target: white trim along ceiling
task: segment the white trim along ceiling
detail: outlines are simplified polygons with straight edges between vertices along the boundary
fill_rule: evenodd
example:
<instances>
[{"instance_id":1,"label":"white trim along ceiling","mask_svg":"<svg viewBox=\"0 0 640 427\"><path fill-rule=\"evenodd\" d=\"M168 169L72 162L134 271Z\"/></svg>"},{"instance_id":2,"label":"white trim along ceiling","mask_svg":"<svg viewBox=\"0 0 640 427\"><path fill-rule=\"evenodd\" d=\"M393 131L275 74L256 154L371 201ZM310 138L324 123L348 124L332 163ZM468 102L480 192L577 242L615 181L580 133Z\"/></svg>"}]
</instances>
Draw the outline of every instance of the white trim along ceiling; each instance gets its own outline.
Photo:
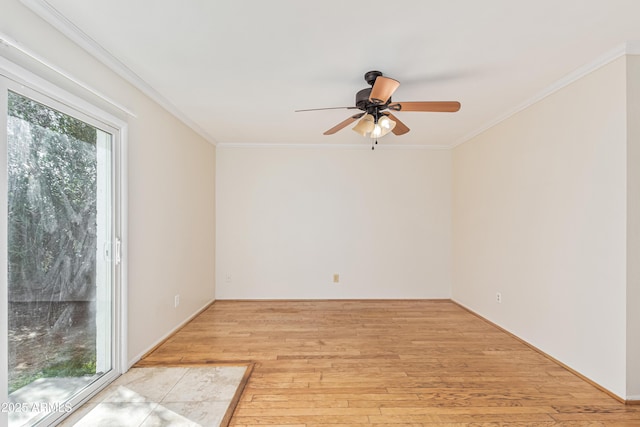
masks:
<instances>
[{"instance_id":1,"label":"white trim along ceiling","mask_svg":"<svg viewBox=\"0 0 640 427\"><path fill-rule=\"evenodd\" d=\"M367 86L361 75L370 69L379 69L402 83L394 96L402 101L425 100L459 100L463 107L458 113L402 113L401 118L412 130L405 136L389 135L380 148L453 148L622 55L640 54L639 2L624 0L588 0L576 5L549 0L514 4L507 0L447 2L408 0L381 25L374 24L372 11L385 6L384 1L356 1L346 4L331 0L320 4L303 6L292 0L253 4L252 8L237 2L198 3L105 1L80 4L71 0L21 0L37 14L213 144L228 146L338 146L368 148L370 142L347 129L328 137L321 133L352 114L352 110L294 113L295 109L353 105L355 92Z\"/></svg>"}]
</instances>

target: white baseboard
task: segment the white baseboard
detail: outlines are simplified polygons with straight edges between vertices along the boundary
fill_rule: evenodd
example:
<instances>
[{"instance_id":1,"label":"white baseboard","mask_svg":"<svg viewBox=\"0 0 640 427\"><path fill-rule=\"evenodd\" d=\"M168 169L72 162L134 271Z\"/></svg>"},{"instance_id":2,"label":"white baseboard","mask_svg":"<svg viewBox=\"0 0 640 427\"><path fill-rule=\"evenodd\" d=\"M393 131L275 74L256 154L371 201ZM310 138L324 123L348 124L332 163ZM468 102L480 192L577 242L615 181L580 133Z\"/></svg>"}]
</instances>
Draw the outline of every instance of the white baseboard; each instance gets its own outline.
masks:
<instances>
[{"instance_id":1,"label":"white baseboard","mask_svg":"<svg viewBox=\"0 0 640 427\"><path fill-rule=\"evenodd\" d=\"M169 332L156 341L146 349L128 361L126 366L125 373L127 371L144 356L171 336L200 314L201 312L214 302L215 302L215 298L206 303L202 307L197 310L190 316Z\"/></svg>"},{"instance_id":2,"label":"white baseboard","mask_svg":"<svg viewBox=\"0 0 640 427\"><path fill-rule=\"evenodd\" d=\"M559 360L512 332L497 324L465 305L451 298L451 301L472 314L482 319L493 326L511 336L533 350L537 352L575 375L615 399L622 403L628 402L633 400L637 400L640 396L628 396L626 399L603 386Z\"/></svg>"}]
</instances>

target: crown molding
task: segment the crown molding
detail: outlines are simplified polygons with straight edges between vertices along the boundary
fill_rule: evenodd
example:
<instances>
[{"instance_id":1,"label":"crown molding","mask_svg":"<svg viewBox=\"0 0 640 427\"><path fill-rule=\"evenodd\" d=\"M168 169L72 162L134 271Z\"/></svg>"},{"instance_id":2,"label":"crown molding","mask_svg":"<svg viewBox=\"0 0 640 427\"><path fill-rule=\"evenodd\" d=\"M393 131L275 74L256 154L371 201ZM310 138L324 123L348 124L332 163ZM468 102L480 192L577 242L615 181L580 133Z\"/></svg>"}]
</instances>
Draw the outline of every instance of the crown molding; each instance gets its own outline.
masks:
<instances>
[{"instance_id":1,"label":"crown molding","mask_svg":"<svg viewBox=\"0 0 640 427\"><path fill-rule=\"evenodd\" d=\"M467 134L453 143L449 148L454 148L467 142L484 132L540 101L550 95L558 91L604 66L625 55L640 55L640 41L629 41L618 46L590 62L568 74L524 102L500 115L495 119L485 124L474 131Z\"/></svg>"},{"instance_id":2,"label":"crown molding","mask_svg":"<svg viewBox=\"0 0 640 427\"><path fill-rule=\"evenodd\" d=\"M355 144L350 144L330 143L326 144L308 143L229 143L217 142L217 148L238 148L242 149L269 148L307 149L340 149L363 150L371 150L371 143ZM444 145L428 145L422 144L418 145L400 144L395 144L381 142L375 146L375 150L449 150L451 147Z\"/></svg>"},{"instance_id":3,"label":"crown molding","mask_svg":"<svg viewBox=\"0 0 640 427\"><path fill-rule=\"evenodd\" d=\"M138 89L148 97L157 103L210 143L216 145L215 139L145 81L103 47L70 21L45 0L21 0L22 3L72 41L122 78Z\"/></svg>"},{"instance_id":4,"label":"crown molding","mask_svg":"<svg viewBox=\"0 0 640 427\"><path fill-rule=\"evenodd\" d=\"M640 55L640 40L636 40L634 41L628 41L625 45L625 54L630 55Z\"/></svg>"},{"instance_id":5,"label":"crown molding","mask_svg":"<svg viewBox=\"0 0 640 427\"><path fill-rule=\"evenodd\" d=\"M132 117L137 117L133 111L106 95L95 89L86 83L60 68L50 62L33 51L23 46L12 38L0 31L0 47L16 51L40 64L79 87L95 96L110 105ZM5 68L10 69L17 75L29 75L32 81L36 80L35 76L30 72L17 65L11 65L10 61L5 57L0 50L0 59L4 60L1 64ZM41 87L44 84L38 80ZM54 92L51 88L49 92Z\"/></svg>"},{"instance_id":6,"label":"crown molding","mask_svg":"<svg viewBox=\"0 0 640 427\"><path fill-rule=\"evenodd\" d=\"M336 147L356 149L368 148L368 145L352 144L316 144L222 143L218 142L202 128L129 68L65 17L45 0L19 0L26 6L43 19L114 72L164 108L210 143L219 147L238 148L264 148L268 147L309 148L319 148ZM640 55L640 41L629 41L620 45L589 63L575 70L517 106L509 110L455 141L450 145L378 145L379 149L431 149L435 150L452 149L469 141L477 136L579 79L596 70L625 55Z\"/></svg>"}]
</instances>

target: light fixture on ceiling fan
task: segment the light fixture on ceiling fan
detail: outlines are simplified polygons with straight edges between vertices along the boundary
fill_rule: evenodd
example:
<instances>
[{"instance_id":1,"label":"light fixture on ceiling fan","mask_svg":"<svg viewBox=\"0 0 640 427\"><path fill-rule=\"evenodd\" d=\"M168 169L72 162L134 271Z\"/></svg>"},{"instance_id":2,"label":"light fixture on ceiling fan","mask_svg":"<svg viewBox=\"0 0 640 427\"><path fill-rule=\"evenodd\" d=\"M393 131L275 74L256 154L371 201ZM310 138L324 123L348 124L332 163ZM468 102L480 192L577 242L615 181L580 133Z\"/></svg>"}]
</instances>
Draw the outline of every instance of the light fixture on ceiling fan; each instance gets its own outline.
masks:
<instances>
[{"instance_id":1,"label":"light fixture on ceiling fan","mask_svg":"<svg viewBox=\"0 0 640 427\"><path fill-rule=\"evenodd\" d=\"M363 136L368 136L373 139L376 139L385 136L395 128L396 122L392 120L387 116L382 114L379 118L367 113L360 120L352 129L355 132Z\"/></svg>"},{"instance_id":2,"label":"light fixture on ceiling fan","mask_svg":"<svg viewBox=\"0 0 640 427\"><path fill-rule=\"evenodd\" d=\"M377 140L391 132L398 136L405 134L411 130L391 113L385 110L391 110L395 112L405 111L426 112L457 112L460 108L460 103L456 101L428 102L392 102L391 96L400 85L399 81L382 75L381 71L370 71L364 74L365 81L372 87L358 91L356 95L356 105L351 107L337 107L297 110L295 112L337 109L358 109L364 111L348 118L324 133L324 135L331 135L359 119L358 123L352 128L357 133L363 136L368 136L374 140L377 145Z\"/></svg>"}]
</instances>

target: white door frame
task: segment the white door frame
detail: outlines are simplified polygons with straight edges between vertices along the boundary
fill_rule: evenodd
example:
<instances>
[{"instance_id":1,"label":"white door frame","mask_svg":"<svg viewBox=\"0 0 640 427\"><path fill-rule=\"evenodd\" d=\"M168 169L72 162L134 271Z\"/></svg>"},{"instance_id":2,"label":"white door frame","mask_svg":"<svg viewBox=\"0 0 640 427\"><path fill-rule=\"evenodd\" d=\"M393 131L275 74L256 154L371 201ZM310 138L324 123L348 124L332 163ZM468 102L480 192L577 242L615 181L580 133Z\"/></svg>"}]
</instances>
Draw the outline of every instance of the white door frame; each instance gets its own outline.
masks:
<instances>
[{"instance_id":1,"label":"white door frame","mask_svg":"<svg viewBox=\"0 0 640 427\"><path fill-rule=\"evenodd\" d=\"M7 97L7 90L10 89L72 115L113 132L112 173L114 230L113 239L111 254L120 261L113 263L114 299L115 309L112 320L112 328L114 336L112 356L112 370L105 378L111 381L129 369L127 350L127 163L127 123L113 114L97 107L90 102L66 91L10 61L0 55L0 102L4 114L0 114L0 169L4 170L7 163L6 140L7 119L6 115ZM8 269L6 232L8 228L7 215L0 215L0 230L2 230L0 242L0 314L0 336L1 348L6 349L8 341L8 310L7 273ZM8 401L8 351L0 351L0 404ZM87 392L79 394L70 401L73 405L79 405L109 383L105 382L99 386L88 386ZM7 183L6 174L0 174L0 209L7 209ZM69 414L58 413L46 418L46 422L57 422ZM7 413L0 411L0 426L7 425Z\"/></svg>"}]
</instances>

